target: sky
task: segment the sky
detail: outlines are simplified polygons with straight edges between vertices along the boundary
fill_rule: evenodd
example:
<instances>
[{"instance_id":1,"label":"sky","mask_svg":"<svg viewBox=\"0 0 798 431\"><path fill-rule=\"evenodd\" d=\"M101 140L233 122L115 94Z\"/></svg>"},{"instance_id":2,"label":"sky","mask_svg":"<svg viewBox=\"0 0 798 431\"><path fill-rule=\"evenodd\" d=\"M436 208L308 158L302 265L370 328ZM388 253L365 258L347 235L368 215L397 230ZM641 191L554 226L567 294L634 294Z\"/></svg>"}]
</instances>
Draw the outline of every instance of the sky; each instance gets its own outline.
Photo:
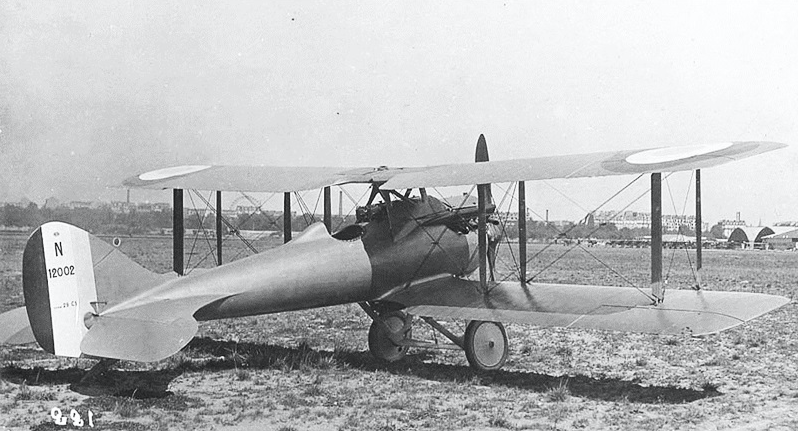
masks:
<instances>
[{"instance_id":1,"label":"sky","mask_svg":"<svg viewBox=\"0 0 798 431\"><path fill-rule=\"evenodd\" d=\"M417 166L472 161L477 137L484 132L492 160L731 141L774 141L794 144L784 150L702 171L703 219L713 222L739 213L751 224L797 220L798 112L798 3L791 1L681 1L331 2L266 2L54 1L0 1L0 201L14 201L24 197L40 204L51 195L61 200L125 200L125 190L118 187L124 178L168 165L227 164L294 166ZM648 188L644 178L608 205L599 206L634 177L527 183L528 203L534 212L555 219L578 219L594 208L621 210ZM671 175L663 190L664 212L692 214L690 172ZM170 193L133 190L132 200L169 201ZM647 211L648 197L641 198L628 209ZM356 198L362 193L358 188L347 191ZM279 197L267 204L279 209ZM316 193L306 197L312 207Z\"/></svg>"}]
</instances>

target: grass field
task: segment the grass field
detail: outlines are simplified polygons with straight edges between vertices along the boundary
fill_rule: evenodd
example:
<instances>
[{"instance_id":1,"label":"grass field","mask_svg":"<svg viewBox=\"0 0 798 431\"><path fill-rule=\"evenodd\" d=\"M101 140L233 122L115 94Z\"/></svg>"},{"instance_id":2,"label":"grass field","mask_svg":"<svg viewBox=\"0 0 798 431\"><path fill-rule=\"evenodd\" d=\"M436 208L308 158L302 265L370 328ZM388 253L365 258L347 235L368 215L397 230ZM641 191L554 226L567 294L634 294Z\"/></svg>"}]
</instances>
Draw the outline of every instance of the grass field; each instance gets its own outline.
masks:
<instances>
[{"instance_id":1,"label":"grass field","mask_svg":"<svg viewBox=\"0 0 798 431\"><path fill-rule=\"evenodd\" d=\"M741 327L704 339L506 325L511 344L510 358L503 371L487 374L472 373L460 351L413 351L405 361L385 366L370 357L365 339L370 321L357 305L202 323L199 334L185 349L169 359L151 364L120 362L90 386L77 383L95 361L56 358L33 346L0 346L0 429L75 429L70 418L64 426L55 425L50 411L57 406L66 417L73 408L85 422L91 410L94 429L271 429L275 430L534 429L699 429L798 430L798 307L794 302ZM707 289L762 292L795 298L798 284L797 254L792 252L705 250L703 280ZM593 247L573 250L535 280L539 281L647 286L649 250ZM21 258L25 237L0 237L0 312L22 305ZM122 238L121 250L149 269L165 273L171 265L171 240ZM666 250L664 266L670 289L689 288L693 279L685 250ZM534 274L567 248L555 245L535 258L528 272ZM189 262L212 266L212 258L202 260L209 247L201 240ZM413 333L431 339L436 335L418 322ZM243 246L230 244L228 258L245 255ZM255 243L258 249L274 246L278 239ZM606 269L596 258L610 264L623 278ZM501 261L509 262L513 259L504 245ZM462 332L465 322L451 322L447 325ZM530 247L530 256L543 249L540 245ZM506 272L511 266L500 263L499 270Z\"/></svg>"}]
</instances>

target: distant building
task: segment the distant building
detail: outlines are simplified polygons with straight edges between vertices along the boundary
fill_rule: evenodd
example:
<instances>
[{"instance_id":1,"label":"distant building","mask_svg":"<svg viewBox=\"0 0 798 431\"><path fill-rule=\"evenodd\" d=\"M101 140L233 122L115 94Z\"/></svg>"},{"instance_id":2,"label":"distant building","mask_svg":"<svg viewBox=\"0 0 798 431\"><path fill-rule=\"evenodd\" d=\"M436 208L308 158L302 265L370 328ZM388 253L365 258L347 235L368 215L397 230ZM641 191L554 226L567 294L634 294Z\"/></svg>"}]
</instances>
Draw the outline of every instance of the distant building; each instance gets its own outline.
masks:
<instances>
[{"instance_id":1,"label":"distant building","mask_svg":"<svg viewBox=\"0 0 798 431\"><path fill-rule=\"evenodd\" d=\"M627 228L631 229L644 228L650 228L651 224L651 220L650 213L631 211L625 211L621 212L615 211L600 211L594 214L594 223L601 224L614 224L618 229Z\"/></svg>"},{"instance_id":2,"label":"distant building","mask_svg":"<svg viewBox=\"0 0 798 431\"><path fill-rule=\"evenodd\" d=\"M132 206L129 202L116 201L112 201L110 204L110 208L112 212L117 213L129 213Z\"/></svg>"},{"instance_id":3,"label":"distant building","mask_svg":"<svg viewBox=\"0 0 798 431\"><path fill-rule=\"evenodd\" d=\"M65 205L67 208L72 209L88 209L95 208L99 206L97 203L90 201L71 201Z\"/></svg>"},{"instance_id":4,"label":"distant building","mask_svg":"<svg viewBox=\"0 0 798 431\"><path fill-rule=\"evenodd\" d=\"M649 212L626 211L622 212L610 211L600 211L594 215L594 222L601 224L613 224L619 229L624 228L637 229L641 228L650 229L651 225L651 216ZM695 217L690 215L662 215L662 225L665 232L678 232L680 227L684 226L691 230L695 230Z\"/></svg>"},{"instance_id":5,"label":"distant building","mask_svg":"<svg viewBox=\"0 0 798 431\"><path fill-rule=\"evenodd\" d=\"M723 230L723 235L727 238L729 238L731 234L735 229L745 227L747 223L741 219L741 213L736 211L734 220L722 220L718 222L721 226Z\"/></svg>"},{"instance_id":6,"label":"distant building","mask_svg":"<svg viewBox=\"0 0 798 431\"><path fill-rule=\"evenodd\" d=\"M546 222L547 226L551 226L557 228L565 228L573 225L574 224L572 221L568 220L553 220Z\"/></svg>"},{"instance_id":7,"label":"distant building","mask_svg":"<svg viewBox=\"0 0 798 431\"><path fill-rule=\"evenodd\" d=\"M238 214L245 214L260 213L260 207L257 207L253 205L237 205L235 211Z\"/></svg>"},{"instance_id":8,"label":"distant building","mask_svg":"<svg viewBox=\"0 0 798 431\"><path fill-rule=\"evenodd\" d=\"M620 212L614 211L600 211L594 214L594 222L598 224L613 224L619 229L625 228L634 229L650 229L651 225L651 214L647 212L627 211ZM683 227L690 230L695 231L696 227L695 215L672 215L664 214L662 217L662 225L665 232L677 233ZM708 229L709 223L702 223L701 229L704 231Z\"/></svg>"},{"instance_id":9,"label":"distant building","mask_svg":"<svg viewBox=\"0 0 798 431\"><path fill-rule=\"evenodd\" d=\"M766 249L787 250L794 250L798 249L798 229L794 229L786 232L767 235L762 237ZM796 227L794 226L787 226L781 225L780 227Z\"/></svg>"},{"instance_id":10,"label":"distant building","mask_svg":"<svg viewBox=\"0 0 798 431\"><path fill-rule=\"evenodd\" d=\"M44 208L53 209L58 207L61 206L61 201L58 199L54 197L50 197L46 199L44 204Z\"/></svg>"},{"instance_id":11,"label":"distant building","mask_svg":"<svg viewBox=\"0 0 798 431\"><path fill-rule=\"evenodd\" d=\"M148 212L171 211L172 206L168 203L151 203L147 202L143 203L136 203L120 201L112 201L109 206L112 212L117 213L144 212Z\"/></svg>"},{"instance_id":12,"label":"distant building","mask_svg":"<svg viewBox=\"0 0 798 431\"><path fill-rule=\"evenodd\" d=\"M501 221L513 223L518 222L519 218L519 212L500 212L498 210L496 214ZM527 208L526 212L526 216L527 220L530 218L529 209Z\"/></svg>"},{"instance_id":13,"label":"distant building","mask_svg":"<svg viewBox=\"0 0 798 431\"><path fill-rule=\"evenodd\" d=\"M763 227L743 226L733 230L729 236L728 242L736 244L743 248L765 248L765 238L777 236L796 230L792 227L785 226Z\"/></svg>"}]
</instances>

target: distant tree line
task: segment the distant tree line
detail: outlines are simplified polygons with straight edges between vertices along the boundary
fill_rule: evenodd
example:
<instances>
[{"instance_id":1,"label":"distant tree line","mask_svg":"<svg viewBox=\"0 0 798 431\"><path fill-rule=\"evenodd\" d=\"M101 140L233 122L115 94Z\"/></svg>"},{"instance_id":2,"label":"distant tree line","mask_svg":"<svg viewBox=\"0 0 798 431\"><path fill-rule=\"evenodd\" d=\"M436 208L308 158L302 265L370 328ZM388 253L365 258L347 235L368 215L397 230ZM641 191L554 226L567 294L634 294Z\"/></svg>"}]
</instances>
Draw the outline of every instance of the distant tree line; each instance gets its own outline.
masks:
<instances>
[{"instance_id":1,"label":"distant tree line","mask_svg":"<svg viewBox=\"0 0 798 431\"><path fill-rule=\"evenodd\" d=\"M629 240L650 235L650 228L618 228L613 224L601 224L567 223L563 225L557 225L541 221L527 220L527 239L532 240L548 240L558 238L589 238L613 240ZM507 222L504 227L505 235L512 239L518 239L518 222ZM703 233L703 236L714 239L724 238L722 225L718 223L708 231ZM695 231L682 225L677 233L689 238L695 236Z\"/></svg>"},{"instance_id":2,"label":"distant tree line","mask_svg":"<svg viewBox=\"0 0 798 431\"><path fill-rule=\"evenodd\" d=\"M649 235L649 229L643 228L632 229L628 228L618 229L614 224L598 225L592 225L573 223L559 224L547 223L543 221L527 220L527 239L532 241L539 240L547 240L559 238L585 238L608 239L632 239L643 236ZM505 224L504 231L505 235L512 239L518 239L518 226L517 222L510 222Z\"/></svg>"},{"instance_id":3,"label":"distant tree line","mask_svg":"<svg viewBox=\"0 0 798 431\"><path fill-rule=\"evenodd\" d=\"M27 207L5 204L0 215L0 226L22 228L27 227L31 229L49 221L60 221L72 224L95 234L114 234L131 235L157 233L172 228L172 210L146 212L132 211L124 213L113 212L109 207L93 208L69 208L65 207L47 208L40 208L34 203L30 203ZM231 228L241 230L266 230L283 231L283 215L276 216L263 213L240 214L230 218L223 225L223 232L228 234ZM216 220L214 213L187 211L184 216L184 225L186 229L200 229L215 230ZM321 220L318 215L301 214L292 217L292 231L302 231L310 224ZM354 222L354 216L345 217L333 216L332 221L333 228Z\"/></svg>"},{"instance_id":4,"label":"distant tree line","mask_svg":"<svg viewBox=\"0 0 798 431\"><path fill-rule=\"evenodd\" d=\"M284 221L282 214L254 213L249 214L241 214L227 219L225 224L224 220L222 228L225 233L229 232L231 227L240 230L263 231L283 231ZM203 216L195 214L187 214L184 220L185 229L215 229L216 218L214 214L207 214ZM321 215L303 214L292 216L291 223L292 231L301 231L307 228L311 224L322 221ZM351 224L355 223L355 216L349 216L342 217L335 215L331 217L331 223L333 230ZM169 225L171 228L171 218Z\"/></svg>"},{"instance_id":5,"label":"distant tree line","mask_svg":"<svg viewBox=\"0 0 798 431\"><path fill-rule=\"evenodd\" d=\"M5 204L0 215L0 226L21 227L33 228L49 221L60 221L73 224L95 234L115 234L130 235L156 233L172 228L172 212L168 210L145 212L132 211L125 213L117 213L106 207L96 208L40 208L33 202L26 207ZM546 240L558 238L634 239L651 234L647 228L618 228L612 224L595 225L591 224L569 223L557 226L540 221L527 220L527 237L531 240ZM231 228L242 230L252 230L283 231L283 217L279 214L260 213L240 214L228 219L223 225L223 233L228 234ZM215 229L215 214L209 213L187 211L184 217L185 229ZM292 231L303 231L311 223L321 221L319 215L301 214L292 217ZM333 230L355 222L355 216L340 217L332 216ZM517 222L507 222L504 227L504 234L513 239L518 238L518 229ZM722 225L717 224L703 234L710 238L724 238ZM682 227L678 233L688 236L695 236L692 230Z\"/></svg>"}]
</instances>

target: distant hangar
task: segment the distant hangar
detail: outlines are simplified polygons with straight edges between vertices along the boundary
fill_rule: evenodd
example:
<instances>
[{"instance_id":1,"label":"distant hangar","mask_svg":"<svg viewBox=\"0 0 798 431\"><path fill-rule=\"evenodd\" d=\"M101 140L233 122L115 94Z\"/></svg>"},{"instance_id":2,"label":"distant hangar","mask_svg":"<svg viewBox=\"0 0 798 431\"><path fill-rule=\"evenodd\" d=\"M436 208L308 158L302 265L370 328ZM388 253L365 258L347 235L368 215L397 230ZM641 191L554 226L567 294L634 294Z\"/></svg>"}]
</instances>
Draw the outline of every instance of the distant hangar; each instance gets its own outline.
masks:
<instances>
[{"instance_id":1,"label":"distant hangar","mask_svg":"<svg viewBox=\"0 0 798 431\"><path fill-rule=\"evenodd\" d=\"M762 226L758 227L746 226L735 228L729 236L728 241L730 243L738 244L743 248L772 249L779 249L784 250L791 249L795 249L798 242L798 227L794 226L776 226L772 227Z\"/></svg>"}]
</instances>

